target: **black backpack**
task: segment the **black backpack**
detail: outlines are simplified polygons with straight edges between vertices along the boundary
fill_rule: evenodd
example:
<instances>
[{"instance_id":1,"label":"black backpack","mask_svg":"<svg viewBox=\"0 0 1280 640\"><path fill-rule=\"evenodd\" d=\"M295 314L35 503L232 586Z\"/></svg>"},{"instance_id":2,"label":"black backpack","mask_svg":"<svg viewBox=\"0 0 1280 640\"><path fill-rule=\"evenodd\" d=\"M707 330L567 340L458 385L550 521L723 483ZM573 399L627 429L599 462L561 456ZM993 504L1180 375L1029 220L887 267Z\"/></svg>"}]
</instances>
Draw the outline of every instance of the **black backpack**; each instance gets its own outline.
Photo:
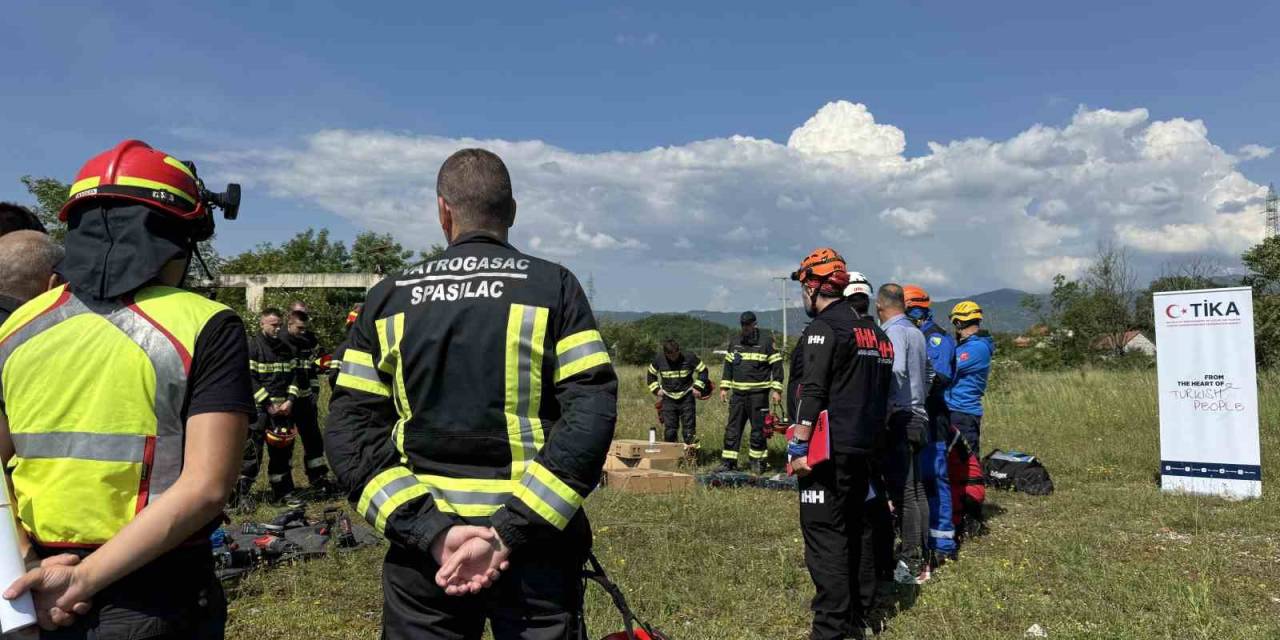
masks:
<instances>
[{"instance_id":1,"label":"black backpack","mask_svg":"<svg viewBox=\"0 0 1280 640\"><path fill-rule=\"evenodd\" d=\"M1005 452L997 449L983 458L983 469L987 486L1026 493L1032 495L1048 495L1053 492L1054 486L1047 470L1035 456L1015 451Z\"/></svg>"}]
</instances>

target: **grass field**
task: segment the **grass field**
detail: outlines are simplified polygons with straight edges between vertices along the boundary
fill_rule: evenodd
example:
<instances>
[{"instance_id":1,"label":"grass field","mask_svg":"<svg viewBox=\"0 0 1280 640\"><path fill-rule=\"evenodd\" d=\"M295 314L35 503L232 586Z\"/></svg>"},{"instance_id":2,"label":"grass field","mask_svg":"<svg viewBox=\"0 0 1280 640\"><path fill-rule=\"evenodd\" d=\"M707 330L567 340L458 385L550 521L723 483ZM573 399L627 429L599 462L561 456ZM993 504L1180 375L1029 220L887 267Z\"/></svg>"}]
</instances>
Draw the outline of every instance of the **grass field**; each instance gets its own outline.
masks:
<instances>
[{"instance_id":1,"label":"grass field","mask_svg":"<svg viewBox=\"0 0 1280 640\"><path fill-rule=\"evenodd\" d=\"M1159 451L1154 372L1088 372L1036 373L1000 370L993 378L983 435L984 448L1019 448L1041 456L1055 479L1057 493L1045 498L989 492L990 534L963 547L961 560L945 566L910 605L897 613L882 639L1018 639L1035 623L1053 638L1162 639L1280 638L1280 495L1270 488L1263 499L1242 503L1160 494L1156 482ZM701 490L679 496L633 496L598 490L587 501L599 555L637 611L677 640L807 638L811 584L803 565L796 498L790 493L751 489ZM230 637L242 640L376 638L381 605L379 574L382 549L367 550L286 567L248 577L232 592ZM640 368L623 368L618 435L641 438L655 418ZM1280 472L1279 375L1261 376L1264 478ZM708 454L718 454L726 408L714 399L699 405L700 438ZM596 589L587 600L592 637L617 629L617 618ZM772 442L775 455L781 457L781 442Z\"/></svg>"}]
</instances>

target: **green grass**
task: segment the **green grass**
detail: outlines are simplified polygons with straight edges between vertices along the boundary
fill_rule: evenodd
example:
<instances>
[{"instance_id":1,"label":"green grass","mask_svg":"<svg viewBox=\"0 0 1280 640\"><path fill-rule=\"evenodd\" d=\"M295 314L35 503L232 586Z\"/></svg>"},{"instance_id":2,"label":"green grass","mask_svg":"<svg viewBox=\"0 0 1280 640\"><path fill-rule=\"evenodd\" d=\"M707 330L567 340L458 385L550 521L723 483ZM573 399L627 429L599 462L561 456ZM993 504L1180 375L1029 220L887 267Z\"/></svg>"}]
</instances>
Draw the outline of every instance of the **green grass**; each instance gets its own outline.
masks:
<instances>
[{"instance_id":1,"label":"green grass","mask_svg":"<svg viewBox=\"0 0 1280 640\"><path fill-rule=\"evenodd\" d=\"M1058 488L1054 495L1042 498L991 492L991 534L965 546L960 561L946 565L881 637L972 640L1020 638L1031 625L1040 624L1052 638L1159 639L1280 638L1280 540L1280 495L1268 488L1261 500L1238 502L1160 494L1156 482L1159 451L1154 372L1087 372L1039 373L1000 370L994 378L983 435L984 447L1019 448L1042 456ZM700 490L677 496L633 496L602 490L591 495L586 506L596 530L596 550L637 611L678 640L807 638L812 587L803 565L795 497L782 491ZM233 592L229 638L376 638L381 605L379 574L382 549L370 549L252 575ZM640 368L623 368L618 434L622 437L643 437L655 417ZM1280 439L1276 427L1280 406L1279 375L1261 378L1264 478L1280 473ZM706 459L718 454L726 410L716 399L699 404L700 433ZM617 629L617 619L599 590L590 592L588 614L593 638ZM775 440L773 454L781 458L781 443Z\"/></svg>"}]
</instances>

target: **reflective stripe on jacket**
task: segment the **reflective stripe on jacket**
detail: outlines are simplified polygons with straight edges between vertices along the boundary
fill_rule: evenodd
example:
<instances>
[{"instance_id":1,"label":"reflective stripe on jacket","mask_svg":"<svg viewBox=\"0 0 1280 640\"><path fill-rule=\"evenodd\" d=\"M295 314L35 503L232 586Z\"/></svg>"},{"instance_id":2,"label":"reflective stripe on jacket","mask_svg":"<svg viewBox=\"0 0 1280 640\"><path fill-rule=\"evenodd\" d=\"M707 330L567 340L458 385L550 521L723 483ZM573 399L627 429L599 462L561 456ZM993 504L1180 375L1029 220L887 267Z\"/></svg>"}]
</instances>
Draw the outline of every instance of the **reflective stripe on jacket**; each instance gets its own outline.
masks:
<instances>
[{"instance_id":1,"label":"reflective stripe on jacket","mask_svg":"<svg viewBox=\"0 0 1280 640\"><path fill-rule=\"evenodd\" d=\"M586 297L576 278L561 266L520 253L505 242L475 234L458 239L443 254L373 287L339 357L342 362L333 393L325 436L327 458L358 512L394 544L425 550L441 531L456 524L492 525L513 549L536 538L567 545L586 544L586 522L579 507L598 482L616 422L616 377Z\"/></svg>"},{"instance_id":2,"label":"reflective stripe on jacket","mask_svg":"<svg viewBox=\"0 0 1280 640\"><path fill-rule=\"evenodd\" d=\"M753 340L747 340L741 337L735 338L726 351L721 384L723 389L744 393L760 392L772 390L782 393L784 374L781 354L775 351L770 336L759 331Z\"/></svg>"},{"instance_id":3,"label":"reflective stripe on jacket","mask_svg":"<svg viewBox=\"0 0 1280 640\"><path fill-rule=\"evenodd\" d=\"M182 470L185 426L182 412L195 342L207 323L227 307L192 293L165 287L147 287L130 299L104 303L82 301L63 286L24 304L0 329L0 396L15 448L12 479L19 518L31 536L45 546L90 547L105 543L149 503L173 485Z\"/></svg>"},{"instance_id":4,"label":"reflective stripe on jacket","mask_svg":"<svg viewBox=\"0 0 1280 640\"><path fill-rule=\"evenodd\" d=\"M646 380L649 391L656 394L660 387L665 396L675 400L683 399L693 389L703 394L708 392L710 385L708 367L693 353L681 352L675 363L670 362L663 353L658 353L646 372Z\"/></svg>"}]
</instances>

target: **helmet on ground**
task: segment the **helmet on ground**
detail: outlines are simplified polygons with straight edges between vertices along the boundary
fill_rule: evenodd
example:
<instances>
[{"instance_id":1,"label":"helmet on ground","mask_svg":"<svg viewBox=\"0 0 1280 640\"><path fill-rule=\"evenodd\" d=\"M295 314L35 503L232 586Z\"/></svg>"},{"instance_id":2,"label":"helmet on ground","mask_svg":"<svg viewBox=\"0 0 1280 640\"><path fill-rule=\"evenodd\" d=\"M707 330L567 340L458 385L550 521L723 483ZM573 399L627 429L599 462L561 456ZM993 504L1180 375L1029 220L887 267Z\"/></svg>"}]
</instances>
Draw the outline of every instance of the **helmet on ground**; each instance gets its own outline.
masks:
<instances>
[{"instance_id":1,"label":"helmet on ground","mask_svg":"<svg viewBox=\"0 0 1280 640\"><path fill-rule=\"evenodd\" d=\"M127 140L87 161L77 174L69 193L68 199L59 212L59 220L66 222L71 209L87 201L102 199L122 199L144 203L186 220L196 220L209 214L201 196L200 182L191 166L138 140Z\"/></svg>"},{"instance_id":2,"label":"helmet on ground","mask_svg":"<svg viewBox=\"0 0 1280 640\"><path fill-rule=\"evenodd\" d=\"M802 261L799 269L791 274L792 279L801 283L807 287L816 288L822 295L833 296L842 295L850 282L850 277L845 260L833 249L824 247L815 250Z\"/></svg>"},{"instance_id":3,"label":"helmet on ground","mask_svg":"<svg viewBox=\"0 0 1280 640\"><path fill-rule=\"evenodd\" d=\"M953 323L965 323L973 321L981 321L983 318L983 312L979 305L975 302L966 300L957 304L951 311L950 318Z\"/></svg>"},{"instance_id":4,"label":"helmet on ground","mask_svg":"<svg viewBox=\"0 0 1280 640\"><path fill-rule=\"evenodd\" d=\"M860 272L850 272L849 275L850 280L848 285L843 292L846 297L858 294L865 295L869 297L873 294L873 288L871 283L867 277Z\"/></svg>"},{"instance_id":5,"label":"helmet on ground","mask_svg":"<svg viewBox=\"0 0 1280 640\"><path fill-rule=\"evenodd\" d=\"M297 436L297 429L290 425L279 426L273 424L266 429L265 436L265 441L267 445L278 448L285 448L292 444Z\"/></svg>"}]
</instances>

